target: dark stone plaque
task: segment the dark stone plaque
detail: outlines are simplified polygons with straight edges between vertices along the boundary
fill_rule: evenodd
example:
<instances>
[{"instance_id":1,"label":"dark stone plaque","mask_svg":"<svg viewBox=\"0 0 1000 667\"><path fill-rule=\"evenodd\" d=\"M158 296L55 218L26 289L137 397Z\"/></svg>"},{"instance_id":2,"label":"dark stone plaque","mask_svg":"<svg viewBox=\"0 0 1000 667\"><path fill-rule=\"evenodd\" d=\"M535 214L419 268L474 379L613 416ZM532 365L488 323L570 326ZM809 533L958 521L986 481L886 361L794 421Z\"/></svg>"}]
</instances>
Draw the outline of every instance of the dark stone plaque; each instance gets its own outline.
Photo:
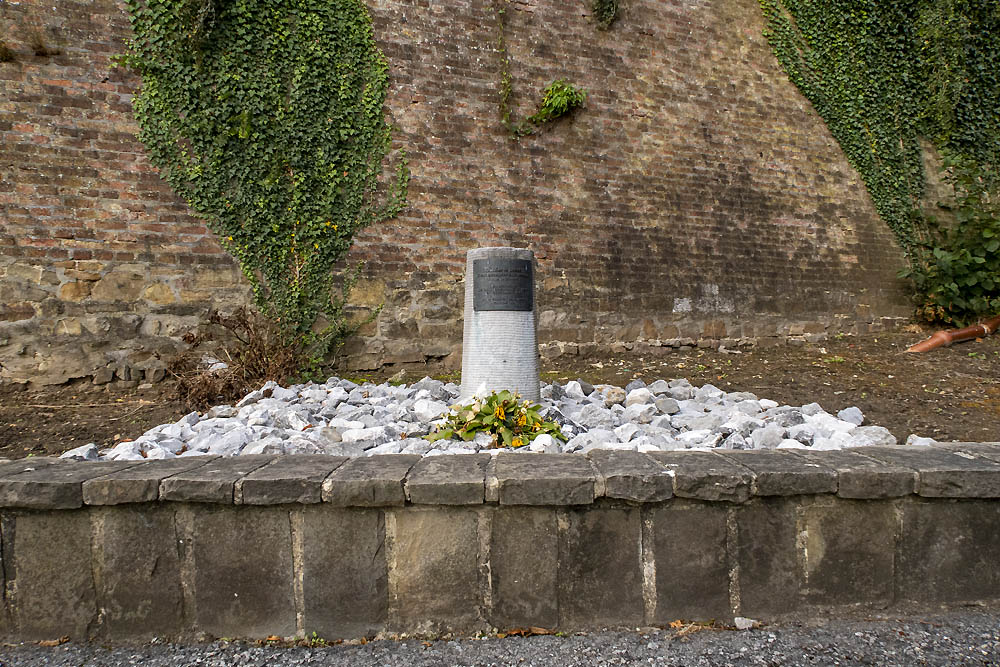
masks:
<instances>
[{"instance_id":1,"label":"dark stone plaque","mask_svg":"<svg viewBox=\"0 0 1000 667\"><path fill-rule=\"evenodd\" d=\"M533 266L531 260L499 258L473 259L473 311L533 311Z\"/></svg>"}]
</instances>

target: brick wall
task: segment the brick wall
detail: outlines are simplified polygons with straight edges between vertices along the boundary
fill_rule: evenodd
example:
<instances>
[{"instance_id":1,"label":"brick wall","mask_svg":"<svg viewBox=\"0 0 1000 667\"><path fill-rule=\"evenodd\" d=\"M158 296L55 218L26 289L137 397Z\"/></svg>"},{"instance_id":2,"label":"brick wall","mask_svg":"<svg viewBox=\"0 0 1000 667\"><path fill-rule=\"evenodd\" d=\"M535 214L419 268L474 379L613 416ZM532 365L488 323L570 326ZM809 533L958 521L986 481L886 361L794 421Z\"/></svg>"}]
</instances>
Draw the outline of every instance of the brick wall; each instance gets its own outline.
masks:
<instances>
[{"instance_id":1,"label":"brick wall","mask_svg":"<svg viewBox=\"0 0 1000 667\"><path fill-rule=\"evenodd\" d=\"M543 85L561 76L588 90L586 108L534 136L512 141L498 123L499 54L492 0L369 0L379 41L391 63L390 115L411 164L410 208L402 217L362 232L353 255L367 261L367 279L353 297L359 310L385 303L381 317L348 347L347 364L355 368L443 359L454 365L460 353L463 258L469 248L492 245L530 246L538 258L540 336L550 353L594 350L611 344L656 346L701 339L760 338L879 327L885 318L907 313L895 273L902 259L858 179L820 119L785 77L761 34L762 20L755 0L630 0L609 32L596 31L581 0L517 0L508 4L506 31L518 117L532 113ZM48 2L0 3L0 27L17 60L0 64L0 371L7 378L57 382L80 376L132 378L154 374L211 307L230 308L247 298L236 267L151 168L136 140L130 102L137 80L108 63L128 33L128 18L116 0ZM31 47L37 33L54 55L36 55Z\"/></svg>"}]
</instances>

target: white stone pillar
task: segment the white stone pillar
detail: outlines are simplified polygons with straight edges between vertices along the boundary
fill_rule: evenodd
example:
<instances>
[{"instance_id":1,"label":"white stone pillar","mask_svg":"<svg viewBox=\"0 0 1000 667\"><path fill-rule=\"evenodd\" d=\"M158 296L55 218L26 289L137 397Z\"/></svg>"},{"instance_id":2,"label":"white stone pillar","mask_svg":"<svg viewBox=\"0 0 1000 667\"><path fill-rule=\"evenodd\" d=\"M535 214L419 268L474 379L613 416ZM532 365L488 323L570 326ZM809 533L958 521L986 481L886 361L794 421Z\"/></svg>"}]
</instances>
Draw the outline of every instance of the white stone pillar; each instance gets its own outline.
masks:
<instances>
[{"instance_id":1,"label":"white stone pillar","mask_svg":"<svg viewBox=\"0 0 1000 667\"><path fill-rule=\"evenodd\" d=\"M511 390L520 394L524 400L540 400L539 372L534 289L535 256L531 250L505 247L478 248L468 252L465 281L464 326L460 401L470 398L480 386L485 384L487 391Z\"/></svg>"}]
</instances>

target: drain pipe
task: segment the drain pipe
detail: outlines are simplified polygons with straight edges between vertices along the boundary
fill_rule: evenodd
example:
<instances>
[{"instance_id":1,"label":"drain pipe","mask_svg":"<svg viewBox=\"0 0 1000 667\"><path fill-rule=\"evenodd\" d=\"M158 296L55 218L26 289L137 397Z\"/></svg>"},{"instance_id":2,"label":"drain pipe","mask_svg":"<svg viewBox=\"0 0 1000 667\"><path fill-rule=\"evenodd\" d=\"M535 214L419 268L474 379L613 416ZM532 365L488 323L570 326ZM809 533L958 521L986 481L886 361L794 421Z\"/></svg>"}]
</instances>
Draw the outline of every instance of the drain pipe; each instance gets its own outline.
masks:
<instances>
[{"instance_id":1,"label":"drain pipe","mask_svg":"<svg viewBox=\"0 0 1000 667\"><path fill-rule=\"evenodd\" d=\"M925 352L943 346L949 346L954 343L987 336L1000 328L1000 314L979 324L959 329L946 330L937 332L927 339L908 348L906 352Z\"/></svg>"}]
</instances>

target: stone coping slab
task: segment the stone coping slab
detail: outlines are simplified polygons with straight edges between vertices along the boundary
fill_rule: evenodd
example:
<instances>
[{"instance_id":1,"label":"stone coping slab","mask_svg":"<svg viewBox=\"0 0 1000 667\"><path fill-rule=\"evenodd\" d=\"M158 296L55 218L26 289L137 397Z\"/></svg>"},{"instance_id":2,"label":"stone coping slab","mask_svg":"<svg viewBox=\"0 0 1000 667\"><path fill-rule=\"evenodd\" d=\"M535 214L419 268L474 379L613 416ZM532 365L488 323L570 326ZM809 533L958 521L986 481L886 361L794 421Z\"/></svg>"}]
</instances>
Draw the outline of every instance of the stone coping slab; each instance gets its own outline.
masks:
<instances>
[{"instance_id":1,"label":"stone coping slab","mask_svg":"<svg viewBox=\"0 0 1000 667\"><path fill-rule=\"evenodd\" d=\"M408 505L476 505L485 504L551 506L590 505L600 498L632 503L669 502L673 497L742 504L756 497L830 495L858 499L897 498L912 495L947 498L1000 498L1000 443L951 443L929 446L868 447L849 450L679 451L646 453L594 449L586 455L509 452L435 456L395 455L355 458L320 455L293 456L193 457L144 462L77 462L50 458L24 459L0 463L0 509L55 509L167 501L249 505L324 504L340 507L387 507Z\"/></svg>"}]
</instances>

